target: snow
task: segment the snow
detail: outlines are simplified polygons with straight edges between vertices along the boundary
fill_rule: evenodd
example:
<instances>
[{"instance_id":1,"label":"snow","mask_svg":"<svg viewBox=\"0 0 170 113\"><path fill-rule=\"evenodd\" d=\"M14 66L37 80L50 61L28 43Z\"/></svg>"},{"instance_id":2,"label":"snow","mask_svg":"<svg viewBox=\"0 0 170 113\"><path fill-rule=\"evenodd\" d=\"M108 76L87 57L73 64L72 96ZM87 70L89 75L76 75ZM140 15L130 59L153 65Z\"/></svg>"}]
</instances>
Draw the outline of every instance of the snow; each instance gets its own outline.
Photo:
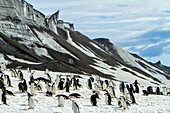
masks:
<instances>
[{"instance_id":1,"label":"snow","mask_svg":"<svg viewBox=\"0 0 170 113\"><path fill-rule=\"evenodd\" d=\"M106 52L97 45L95 43L91 42L89 43L98 49L108 54L107 52Z\"/></svg>"},{"instance_id":2,"label":"snow","mask_svg":"<svg viewBox=\"0 0 170 113\"><path fill-rule=\"evenodd\" d=\"M113 79L120 80L120 81L122 80L127 82L128 81L132 82L133 81L137 79L141 82L148 85L150 82L154 82L158 84L161 84L159 83L158 82L153 80L152 78L146 77L146 76L141 74L141 73L136 72L129 68L120 64L120 66L118 67L114 67L117 70L112 70L112 68L111 70L112 66L109 65L100 60L95 60L95 61L94 65L89 65L93 68L101 72L102 73L111 75L116 78ZM152 76L156 77L160 78L162 83L167 84L165 85L170 86L170 84L169 80L165 79L167 78L161 77L163 76L158 74L157 73L157 77L156 76L156 75L152 75ZM125 68L132 72L134 72L137 76L131 74L131 73L121 70L123 68Z\"/></svg>"},{"instance_id":3,"label":"snow","mask_svg":"<svg viewBox=\"0 0 170 113\"><path fill-rule=\"evenodd\" d=\"M5 64L7 65L11 63L13 62L11 62L7 60L6 61L3 54L0 54L0 64L6 63Z\"/></svg>"},{"instance_id":4,"label":"snow","mask_svg":"<svg viewBox=\"0 0 170 113\"><path fill-rule=\"evenodd\" d=\"M6 55L12 60L17 61L22 63L31 64L43 64L41 63L31 62L23 59L17 58L16 57L11 55Z\"/></svg>"},{"instance_id":5,"label":"snow","mask_svg":"<svg viewBox=\"0 0 170 113\"><path fill-rule=\"evenodd\" d=\"M48 53L48 51L44 48L38 48L37 46L33 48L35 49L34 50L37 55L42 56L49 57L47 58L53 59Z\"/></svg>"},{"instance_id":6,"label":"snow","mask_svg":"<svg viewBox=\"0 0 170 113\"><path fill-rule=\"evenodd\" d=\"M170 85L169 79L168 81L165 76L162 75L155 71L158 71L162 73L164 73L163 71L155 67L154 67L151 65L140 59L134 57L130 54L124 50L116 46L114 46L114 47L121 58L128 64L132 66L136 67L141 70L149 74L150 75L152 75L152 77L156 78L165 84L169 84ZM149 67L148 70L143 67L138 63L136 62L141 62L147 66ZM152 72L148 71L150 70L154 71Z\"/></svg>"},{"instance_id":7,"label":"snow","mask_svg":"<svg viewBox=\"0 0 170 113\"><path fill-rule=\"evenodd\" d=\"M118 107L117 102L118 101L114 98L112 101L112 105L106 105L105 102L104 92L100 91L101 95L98 96L102 99L101 100L97 100L97 107L93 107L90 102L90 97L92 93L92 90L87 89L86 85L86 81L90 77L85 75L79 75L84 78L80 78L80 82L83 86L83 88L79 88L79 90L74 90L71 86L70 93L66 93L65 90L57 90L57 94L63 94L68 95L71 93L77 92L77 93L81 94L83 98L78 99L74 99L80 108L80 113L123 113L121 112L128 113L166 113L170 112L170 98L169 96L155 95L143 96L141 91L142 89L146 89L146 84L144 84L139 81L140 85L140 89L141 89L139 94L134 94L136 101L138 105L133 105L129 106L127 110L123 110L123 109ZM53 97L49 97L45 96L45 85L42 81L43 87L44 85L43 91L37 91L36 89L36 94L33 98L37 100L37 103L35 100L35 105L36 105L34 109L28 109L28 98L26 93L19 93L18 88L18 84L20 81L16 78L11 77L9 72L5 71L4 73L8 74L10 76L12 83L12 87L8 87L7 89L13 92L14 92L15 96L11 96L7 95L7 102L8 106L0 104L0 106L1 112L10 113L12 112L17 113L55 113L53 112L61 113L73 113L72 108L71 101L66 99L64 107L58 107L58 98L54 96ZM63 75L62 78L64 77L65 79L65 75L70 75L70 73L52 72L48 73L51 75L53 82L55 79L57 74L58 75ZM47 77L47 76L46 74L45 76L43 71L33 70L31 71L35 71L34 76L34 78L40 77ZM122 95L119 90L119 82L115 81L112 81L116 84L115 88L116 96L118 97ZM23 72L24 76L28 83L29 78L30 74L25 70L20 70ZM106 80L103 78L101 78L101 80ZM147 85L153 85L151 83ZM28 92L30 91L29 89Z\"/></svg>"},{"instance_id":8,"label":"snow","mask_svg":"<svg viewBox=\"0 0 170 113\"><path fill-rule=\"evenodd\" d=\"M40 32L35 29L34 30L43 44L48 47L54 50L59 52L68 54L74 57L74 58L78 58L72 54L60 45L54 40L54 37L49 34L45 32Z\"/></svg>"},{"instance_id":9,"label":"snow","mask_svg":"<svg viewBox=\"0 0 170 113\"><path fill-rule=\"evenodd\" d=\"M95 57L93 58L101 59L98 57L92 52L81 44L80 43L78 44L75 43L72 39L70 35L70 32L67 30L66 30L68 38L67 41L69 43L72 45L85 54L90 57Z\"/></svg>"}]
</instances>

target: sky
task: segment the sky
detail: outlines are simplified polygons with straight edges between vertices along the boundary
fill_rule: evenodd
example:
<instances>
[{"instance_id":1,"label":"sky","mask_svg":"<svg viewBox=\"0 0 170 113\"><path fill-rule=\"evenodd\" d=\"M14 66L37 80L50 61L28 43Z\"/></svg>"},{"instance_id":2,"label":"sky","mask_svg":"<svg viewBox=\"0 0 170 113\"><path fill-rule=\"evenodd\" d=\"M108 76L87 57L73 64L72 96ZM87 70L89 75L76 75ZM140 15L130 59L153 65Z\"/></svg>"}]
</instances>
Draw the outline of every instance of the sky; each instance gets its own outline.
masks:
<instances>
[{"instance_id":1,"label":"sky","mask_svg":"<svg viewBox=\"0 0 170 113\"><path fill-rule=\"evenodd\" d=\"M126 50L132 53L136 53L137 54L145 59L154 63L161 60L162 64L167 65L165 66L170 66L170 6L170 0L144 0L146 1L140 0L47 0L25 0L29 3L33 5L35 9L37 9L46 15L50 15L54 13L60 9L60 14L59 19L69 22L74 23L75 30L79 31L87 36L92 39L97 38L108 38L113 44Z\"/></svg>"}]
</instances>

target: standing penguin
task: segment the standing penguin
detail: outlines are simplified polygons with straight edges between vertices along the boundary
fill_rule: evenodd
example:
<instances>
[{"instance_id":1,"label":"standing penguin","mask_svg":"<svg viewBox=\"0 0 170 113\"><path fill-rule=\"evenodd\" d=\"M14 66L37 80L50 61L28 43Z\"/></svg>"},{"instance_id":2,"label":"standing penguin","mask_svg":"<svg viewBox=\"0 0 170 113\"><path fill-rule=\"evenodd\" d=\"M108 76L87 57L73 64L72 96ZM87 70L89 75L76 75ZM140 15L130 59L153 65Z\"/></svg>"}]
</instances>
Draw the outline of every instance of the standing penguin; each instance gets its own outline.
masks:
<instances>
[{"instance_id":1,"label":"standing penguin","mask_svg":"<svg viewBox=\"0 0 170 113\"><path fill-rule=\"evenodd\" d=\"M124 93L124 89L125 87L124 82L121 82L119 86L120 92Z\"/></svg>"},{"instance_id":2,"label":"standing penguin","mask_svg":"<svg viewBox=\"0 0 170 113\"><path fill-rule=\"evenodd\" d=\"M134 96L132 90L130 90L129 93L132 105L133 104L137 104Z\"/></svg>"},{"instance_id":3,"label":"standing penguin","mask_svg":"<svg viewBox=\"0 0 170 113\"><path fill-rule=\"evenodd\" d=\"M88 89L92 89L92 80L89 78L87 81L87 87Z\"/></svg>"},{"instance_id":4,"label":"standing penguin","mask_svg":"<svg viewBox=\"0 0 170 113\"><path fill-rule=\"evenodd\" d=\"M18 76L19 80L24 80L24 76L22 72L22 71L19 70L18 72Z\"/></svg>"},{"instance_id":5,"label":"standing penguin","mask_svg":"<svg viewBox=\"0 0 170 113\"><path fill-rule=\"evenodd\" d=\"M63 86L64 82L61 78L58 85L58 89L61 90L63 90Z\"/></svg>"},{"instance_id":6,"label":"standing penguin","mask_svg":"<svg viewBox=\"0 0 170 113\"><path fill-rule=\"evenodd\" d=\"M117 97L115 95L115 91L113 86L110 86L109 88L110 94L112 98Z\"/></svg>"},{"instance_id":7,"label":"standing penguin","mask_svg":"<svg viewBox=\"0 0 170 113\"><path fill-rule=\"evenodd\" d=\"M26 94L28 95L28 103L29 109L34 109L35 105L34 100L31 94L30 93Z\"/></svg>"},{"instance_id":8,"label":"standing penguin","mask_svg":"<svg viewBox=\"0 0 170 113\"><path fill-rule=\"evenodd\" d=\"M10 69L10 71L9 69L11 77L15 77L16 79L17 75L17 74L14 69Z\"/></svg>"},{"instance_id":9,"label":"standing penguin","mask_svg":"<svg viewBox=\"0 0 170 113\"><path fill-rule=\"evenodd\" d=\"M58 96L58 106L60 107L64 107L65 99L63 96Z\"/></svg>"},{"instance_id":10,"label":"standing penguin","mask_svg":"<svg viewBox=\"0 0 170 113\"><path fill-rule=\"evenodd\" d=\"M120 100L121 104L123 108L123 109L127 109L127 105L124 97L122 96L121 95Z\"/></svg>"},{"instance_id":11,"label":"standing penguin","mask_svg":"<svg viewBox=\"0 0 170 113\"><path fill-rule=\"evenodd\" d=\"M160 89L158 86L156 89L156 94L159 95L161 94Z\"/></svg>"},{"instance_id":12,"label":"standing penguin","mask_svg":"<svg viewBox=\"0 0 170 113\"><path fill-rule=\"evenodd\" d=\"M167 96L167 91L166 87L163 87L163 91L162 92L164 96Z\"/></svg>"},{"instance_id":13,"label":"standing penguin","mask_svg":"<svg viewBox=\"0 0 170 113\"><path fill-rule=\"evenodd\" d=\"M102 84L103 88L104 91L107 87L107 86L106 82L103 82L103 86Z\"/></svg>"},{"instance_id":14,"label":"standing penguin","mask_svg":"<svg viewBox=\"0 0 170 113\"><path fill-rule=\"evenodd\" d=\"M91 96L90 98L92 106L97 106L97 102L98 94L96 93L92 95Z\"/></svg>"},{"instance_id":15,"label":"standing penguin","mask_svg":"<svg viewBox=\"0 0 170 113\"><path fill-rule=\"evenodd\" d=\"M72 109L74 113L80 113L79 107L75 101L73 99L72 102Z\"/></svg>"},{"instance_id":16,"label":"standing penguin","mask_svg":"<svg viewBox=\"0 0 170 113\"><path fill-rule=\"evenodd\" d=\"M56 94L56 88L55 81L52 85L52 93L55 94Z\"/></svg>"},{"instance_id":17,"label":"standing penguin","mask_svg":"<svg viewBox=\"0 0 170 113\"><path fill-rule=\"evenodd\" d=\"M125 99L127 99L128 101L129 97L129 96L127 88L125 86L124 93Z\"/></svg>"},{"instance_id":18,"label":"standing penguin","mask_svg":"<svg viewBox=\"0 0 170 113\"><path fill-rule=\"evenodd\" d=\"M35 92L34 83L31 83L31 85L30 89L31 95L35 95Z\"/></svg>"},{"instance_id":19,"label":"standing penguin","mask_svg":"<svg viewBox=\"0 0 170 113\"><path fill-rule=\"evenodd\" d=\"M137 93L139 93L139 89L138 84L139 84L136 79L134 83L133 83L135 87L135 88L134 92Z\"/></svg>"},{"instance_id":20,"label":"standing penguin","mask_svg":"<svg viewBox=\"0 0 170 113\"><path fill-rule=\"evenodd\" d=\"M65 88L67 93L68 91L69 93L70 85L69 81L67 81L64 88Z\"/></svg>"},{"instance_id":21,"label":"standing penguin","mask_svg":"<svg viewBox=\"0 0 170 113\"><path fill-rule=\"evenodd\" d=\"M107 90L106 89L106 93L103 95L105 95L105 99L106 105L111 105L112 98L111 97L111 96Z\"/></svg>"},{"instance_id":22,"label":"standing penguin","mask_svg":"<svg viewBox=\"0 0 170 113\"><path fill-rule=\"evenodd\" d=\"M98 87L97 83L94 83L94 89L99 92L100 90L99 85Z\"/></svg>"}]
</instances>

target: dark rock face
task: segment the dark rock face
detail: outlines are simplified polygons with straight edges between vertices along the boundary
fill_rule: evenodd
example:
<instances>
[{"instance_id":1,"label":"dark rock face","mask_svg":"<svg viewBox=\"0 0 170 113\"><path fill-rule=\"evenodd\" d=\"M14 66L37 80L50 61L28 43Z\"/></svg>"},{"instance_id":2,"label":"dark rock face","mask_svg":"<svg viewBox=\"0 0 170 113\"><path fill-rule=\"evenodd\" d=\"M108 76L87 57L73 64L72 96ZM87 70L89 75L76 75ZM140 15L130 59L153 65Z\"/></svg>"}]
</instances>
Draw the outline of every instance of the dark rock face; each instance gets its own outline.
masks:
<instances>
[{"instance_id":1,"label":"dark rock face","mask_svg":"<svg viewBox=\"0 0 170 113\"><path fill-rule=\"evenodd\" d=\"M58 20L59 16L59 11L48 17L45 17L45 15L33 8L34 7L23 0L7 0L3 1L0 1L0 12L3 16L0 15L0 55L1 59L3 59L0 63L6 63L10 68L19 66L23 68L29 67L33 69L45 70L47 68L52 71L71 72L89 74L96 74L103 77L112 79L116 80L115 74L117 70L116 68L123 66L131 69L132 70L124 69L120 71L127 72L134 76L144 80L148 79L141 77L136 74L137 73L143 74L145 76L153 79L152 83L153 82L161 83L160 79L158 79L151 74L157 74L162 75L167 77L167 72L163 73L158 69L163 69L151 64L141 58L131 54L120 48L114 45L107 39L102 38L98 39L92 40L87 37L74 29L74 24L67 22L62 21L64 20Z\"/></svg>"}]
</instances>

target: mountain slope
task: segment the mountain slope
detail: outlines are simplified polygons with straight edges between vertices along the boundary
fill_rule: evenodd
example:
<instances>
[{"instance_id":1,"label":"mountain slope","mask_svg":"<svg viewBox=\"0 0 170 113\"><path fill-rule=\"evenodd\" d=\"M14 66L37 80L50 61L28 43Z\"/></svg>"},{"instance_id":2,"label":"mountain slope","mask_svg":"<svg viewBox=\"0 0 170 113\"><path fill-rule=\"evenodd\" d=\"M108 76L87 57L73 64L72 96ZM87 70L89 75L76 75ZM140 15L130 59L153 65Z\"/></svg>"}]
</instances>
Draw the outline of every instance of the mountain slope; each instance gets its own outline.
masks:
<instances>
[{"instance_id":1,"label":"mountain slope","mask_svg":"<svg viewBox=\"0 0 170 113\"><path fill-rule=\"evenodd\" d=\"M50 70L54 71L71 72L88 74L96 74L106 78L114 79L114 80L130 82L135 80L129 79L135 76L139 81L143 81L158 84L169 84L169 75L165 72L150 64L146 61L139 58L135 57L122 49L115 47L110 46L106 49L107 45L103 46L102 44L92 40L87 37L74 29L74 24L60 20L58 20L59 16L59 11L50 16L46 17L40 12L33 8L34 7L23 0L7 0L5 1L0 1L0 9L1 13L0 18L0 47L1 59L1 63L6 63L10 67L15 67L19 66L23 68L29 67L35 69L44 70L47 68ZM112 52L109 48L113 48Z\"/></svg>"}]
</instances>

